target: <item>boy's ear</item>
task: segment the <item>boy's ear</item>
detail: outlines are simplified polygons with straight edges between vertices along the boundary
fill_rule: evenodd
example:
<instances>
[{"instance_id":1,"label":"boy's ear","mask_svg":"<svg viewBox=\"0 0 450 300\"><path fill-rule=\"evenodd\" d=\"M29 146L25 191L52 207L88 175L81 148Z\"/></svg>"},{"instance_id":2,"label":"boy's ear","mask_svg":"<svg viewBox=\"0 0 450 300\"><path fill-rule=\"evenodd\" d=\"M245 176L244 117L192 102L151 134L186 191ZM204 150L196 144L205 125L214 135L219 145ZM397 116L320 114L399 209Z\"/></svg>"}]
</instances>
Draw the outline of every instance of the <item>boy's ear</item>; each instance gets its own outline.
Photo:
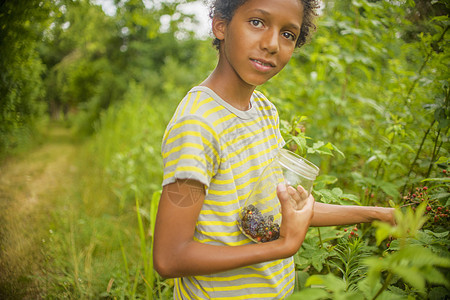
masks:
<instances>
[{"instance_id":1,"label":"boy's ear","mask_svg":"<svg viewBox=\"0 0 450 300\"><path fill-rule=\"evenodd\" d=\"M212 31L215 37L220 40L224 40L225 36L225 33L227 24L226 20L223 19L216 16L214 16L212 22Z\"/></svg>"}]
</instances>

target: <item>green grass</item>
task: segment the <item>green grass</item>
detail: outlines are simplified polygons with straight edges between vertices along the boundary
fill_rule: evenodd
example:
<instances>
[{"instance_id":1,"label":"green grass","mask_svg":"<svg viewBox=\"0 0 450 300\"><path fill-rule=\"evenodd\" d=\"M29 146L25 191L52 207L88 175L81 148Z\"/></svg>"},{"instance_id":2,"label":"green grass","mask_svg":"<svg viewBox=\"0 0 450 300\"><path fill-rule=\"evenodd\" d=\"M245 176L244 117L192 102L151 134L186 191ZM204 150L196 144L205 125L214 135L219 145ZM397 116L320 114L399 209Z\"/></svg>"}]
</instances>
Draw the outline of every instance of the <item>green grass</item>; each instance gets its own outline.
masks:
<instances>
[{"instance_id":1,"label":"green grass","mask_svg":"<svg viewBox=\"0 0 450 300\"><path fill-rule=\"evenodd\" d=\"M123 103L106 111L102 116L96 135L80 149L77 160L78 172L67 195L56 200L57 204L52 214L52 237L45 250L49 259L47 264L46 293L51 298L67 297L74 299L162 299L171 297L173 281L161 279L153 269L152 258L152 235L156 213L162 174L162 164L158 148L166 122L162 115L156 112L155 108L143 100L148 96L136 85L126 97Z\"/></svg>"},{"instance_id":2,"label":"green grass","mask_svg":"<svg viewBox=\"0 0 450 300\"><path fill-rule=\"evenodd\" d=\"M8 250L9 256L5 252L0 255L0 265L9 269L0 287L0 298L12 299L16 296L52 299L164 299L172 297L173 280L162 280L152 267L152 235L159 196L159 192L162 175L162 164L158 148L166 122L154 108L144 101L145 95L137 86L122 104L105 112L96 135L81 142L74 137L74 133L58 124L48 127L52 134L47 135L40 146L15 159L11 159L7 169L2 166L2 172L15 182L7 188L0 185L2 198L10 197L10 201L2 202L1 220L11 224L2 228L2 251ZM38 186L40 190L37 195L38 204L25 213L18 213L17 205L11 205L19 198L25 202ZM8 235L13 236L13 240L5 240ZM26 251L18 252L24 246ZM17 256L15 262L10 259Z\"/></svg>"}]
</instances>

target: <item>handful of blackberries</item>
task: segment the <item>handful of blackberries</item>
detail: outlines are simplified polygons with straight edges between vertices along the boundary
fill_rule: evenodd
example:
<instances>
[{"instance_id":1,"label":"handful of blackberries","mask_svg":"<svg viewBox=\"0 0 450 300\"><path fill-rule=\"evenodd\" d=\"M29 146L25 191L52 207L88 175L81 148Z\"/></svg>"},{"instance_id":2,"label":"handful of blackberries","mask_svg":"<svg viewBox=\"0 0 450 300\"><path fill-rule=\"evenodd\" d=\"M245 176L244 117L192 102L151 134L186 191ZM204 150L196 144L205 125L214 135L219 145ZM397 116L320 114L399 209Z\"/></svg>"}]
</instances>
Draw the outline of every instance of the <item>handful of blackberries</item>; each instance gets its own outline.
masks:
<instances>
[{"instance_id":1,"label":"handful of blackberries","mask_svg":"<svg viewBox=\"0 0 450 300\"><path fill-rule=\"evenodd\" d=\"M238 222L240 228L243 233L249 238L256 242L268 242L279 238L280 231L280 227L274 220L274 216L272 215L263 216L261 212L254 205L250 204L241 211L241 218Z\"/></svg>"}]
</instances>

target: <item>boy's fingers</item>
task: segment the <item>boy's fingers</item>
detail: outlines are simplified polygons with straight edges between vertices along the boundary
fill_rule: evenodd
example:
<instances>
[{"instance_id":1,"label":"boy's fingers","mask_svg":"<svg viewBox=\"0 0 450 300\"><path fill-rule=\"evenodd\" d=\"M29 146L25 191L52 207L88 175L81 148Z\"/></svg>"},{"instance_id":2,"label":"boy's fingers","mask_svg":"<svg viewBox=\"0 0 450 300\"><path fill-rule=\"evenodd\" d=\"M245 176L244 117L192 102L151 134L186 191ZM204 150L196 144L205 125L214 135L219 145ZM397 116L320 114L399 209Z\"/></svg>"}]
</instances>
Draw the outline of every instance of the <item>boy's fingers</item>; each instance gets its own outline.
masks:
<instances>
[{"instance_id":1,"label":"boy's fingers","mask_svg":"<svg viewBox=\"0 0 450 300\"><path fill-rule=\"evenodd\" d=\"M277 187L277 195L280 201L282 214L290 213L294 211L298 206L298 205L293 204L291 200L292 198L291 194L288 187L284 183L280 183ZM297 197L301 197L301 206L300 210L312 210L314 206L315 199L312 195L306 196L308 195L304 189L301 186L302 195L298 196L299 193L296 191ZM302 197L307 197L306 199ZM295 189L291 188L294 190L295 192Z\"/></svg>"},{"instance_id":2,"label":"boy's fingers","mask_svg":"<svg viewBox=\"0 0 450 300\"><path fill-rule=\"evenodd\" d=\"M292 202L293 207L297 208L297 209L301 208L299 207L301 204L302 200L301 196L296 189L291 186L289 186L288 185L287 190L290 196L290 198Z\"/></svg>"},{"instance_id":3,"label":"boy's fingers","mask_svg":"<svg viewBox=\"0 0 450 300\"><path fill-rule=\"evenodd\" d=\"M314 197L311 194L305 201L304 209L313 209L315 201Z\"/></svg>"},{"instance_id":4,"label":"boy's fingers","mask_svg":"<svg viewBox=\"0 0 450 300\"><path fill-rule=\"evenodd\" d=\"M292 204L296 210L301 210L305 204L305 202L308 197L308 192L300 185L298 185L297 188L290 186L287 187L288 192L291 198Z\"/></svg>"},{"instance_id":5,"label":"boy's fingers","mask_svg":"<svg viewBox=\"0 0 450 300\"><path fill-rule=\"evenodd\" d=\"M303 199L306 199L308 196L308 194L306 190L300 185L298 185L297 188L298 193L300 194Z\"/></svg>"},{"instance_id":6,"label":"boy's fingers","mask_svg":"<svg viewBox=\"0 0 450 300\"><path fill-rule=\"evenodd\" d=\"M287 188L289 195L293 198L295 199L293 200L300 200L300 196L299 194L292 186L288 186Z\"/></svg>"},{"instance_id":7,"label":"boy's fingers","mask_svg":"<svg viewBox=\"0 0 450 300\"><path fill-rule=\"evenodd\" d=\"M397 226L397 221L395 215L395 210L394 208L390 208L390 217L391 215L390 224L393 226Z\"/></svg>"}]
</instances>

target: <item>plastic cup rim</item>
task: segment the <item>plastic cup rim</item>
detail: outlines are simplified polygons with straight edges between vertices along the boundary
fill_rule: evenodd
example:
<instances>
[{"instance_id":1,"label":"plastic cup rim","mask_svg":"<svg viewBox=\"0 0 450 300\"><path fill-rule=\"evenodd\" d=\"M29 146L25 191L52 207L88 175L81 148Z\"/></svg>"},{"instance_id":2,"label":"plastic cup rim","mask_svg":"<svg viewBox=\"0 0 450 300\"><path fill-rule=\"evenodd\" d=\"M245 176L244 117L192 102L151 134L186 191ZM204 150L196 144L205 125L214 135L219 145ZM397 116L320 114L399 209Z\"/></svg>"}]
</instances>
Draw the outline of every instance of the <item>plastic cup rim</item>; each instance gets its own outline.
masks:
<instances>
[{"instance_id":1,"label":"plastic cup rim","mask_svg":"<svg viewBox=\"0 0 450 300\"><path fill-rule=\"evenodd\" d=\"M317 176L319 174L319 170L320 170L317 166L308 160L293 152L286 149L280 149L279 154L290 162L303 172L300 174L308 179L314 180ZM279 161L284 167L294 172L295 173L299 173L299 170L295 170L290 166L286 164L281 161ZM298 161L292 159L292 157L296 158ZM304 163L305 164L301 164L300 162Z\"/></svg>"}]
</instances>

